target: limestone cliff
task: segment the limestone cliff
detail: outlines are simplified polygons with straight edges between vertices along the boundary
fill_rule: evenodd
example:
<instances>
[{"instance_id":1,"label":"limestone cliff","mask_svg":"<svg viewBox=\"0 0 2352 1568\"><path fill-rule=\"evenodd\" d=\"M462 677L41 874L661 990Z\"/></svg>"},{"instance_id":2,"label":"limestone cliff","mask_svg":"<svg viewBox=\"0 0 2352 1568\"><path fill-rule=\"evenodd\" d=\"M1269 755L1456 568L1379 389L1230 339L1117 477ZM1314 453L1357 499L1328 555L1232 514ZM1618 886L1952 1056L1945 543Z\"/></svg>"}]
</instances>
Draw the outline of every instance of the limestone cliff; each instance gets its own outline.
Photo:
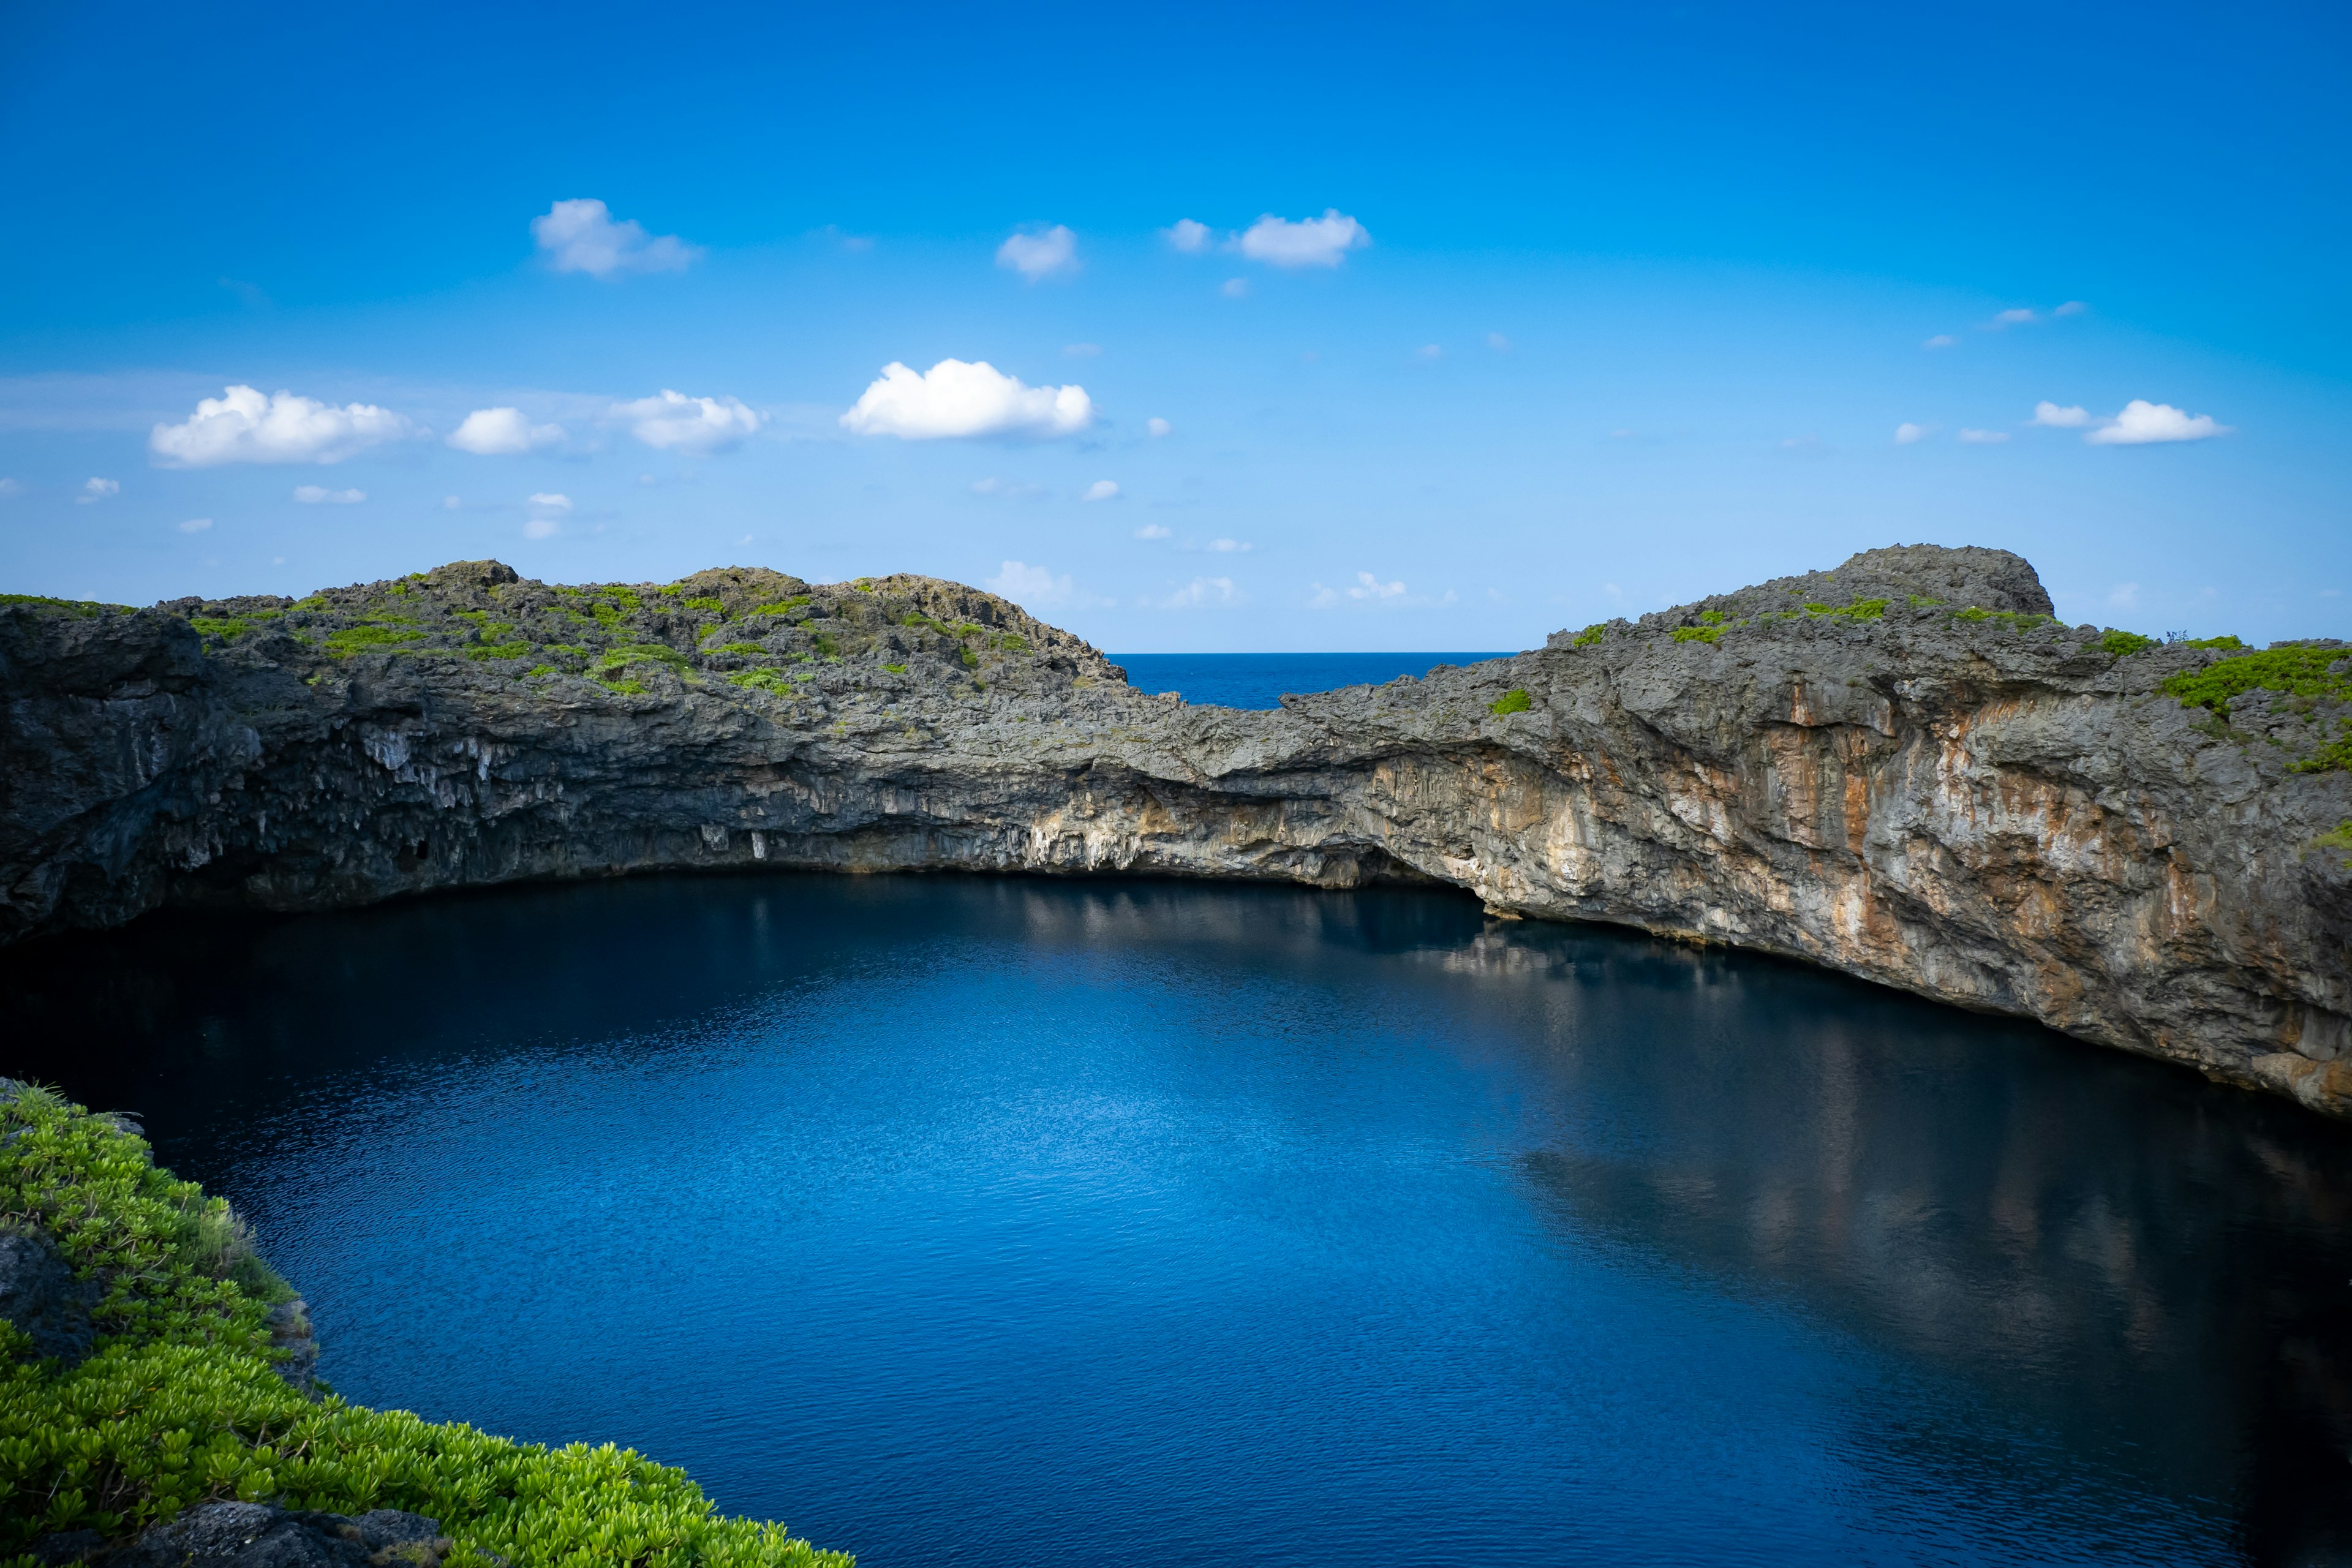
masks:
<instances>
[{"instance_id":1,"label":"limestone cliff","mask_svg":"<svg viewBox=\"0 0 2352 1568\"><path fill-rule=\"evenodd\" d=\"M983 593L915 576L815 586L761 569L711 571L667 586L551 588L484 562L291 600L177 601L147 611L21 599L0 605L0 941L122 921L166 902L311 910L520 878L764 865L1271 877L1338 887L1391 876L1457 884L1505 914L1604 921L1793 955L1964 1005L2008 1012L2352 1116L2352 679L2341 644L2174 646L2058 623L2030 565L2002 552L1901 547L1650 616L1555 635L1547 648L1393 684L1286 699L1283 711L1247 713L1139 694L1094 649Z\"/></svg>"}]
</instances>

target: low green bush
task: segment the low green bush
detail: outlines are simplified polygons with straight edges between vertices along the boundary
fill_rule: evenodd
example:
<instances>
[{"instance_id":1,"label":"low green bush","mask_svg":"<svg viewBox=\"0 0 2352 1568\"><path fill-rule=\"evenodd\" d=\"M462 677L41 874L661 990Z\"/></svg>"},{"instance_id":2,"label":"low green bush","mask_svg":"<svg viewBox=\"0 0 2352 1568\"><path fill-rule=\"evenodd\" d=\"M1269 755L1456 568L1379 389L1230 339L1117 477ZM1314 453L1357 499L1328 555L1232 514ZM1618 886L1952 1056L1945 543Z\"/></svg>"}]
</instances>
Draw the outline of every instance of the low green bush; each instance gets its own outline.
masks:
<instances>
[{"instance_id":1,"label":"low green bush","mask_svg":"<svg viewBox=\"0 0 2352 1568\"><path fill-rule=\"evenodd\" d=\"M103 1281L97 1351L77 1368L27 1359L28 1337L0 1322L0 1565L35 1568L28 1544L44 1532L85 1528L121 1537L199 1502L240 1499L345 1513L391 1507L432 1516L457 1543L452 1568L488 1568L494 1557L532 1568L851 1568L852 1559L789 1537L780 1525L721 1517L685 1473L611 1446L550 1448L328 1397L314 1403L274 1372L266 1303L291 1295L258 1258L225 1204L153 1165L145 1142L45 1090L18 1089L0 1097L0 1215L47 1232L79 1274Z\"/></svg>"},{"instance_id":2,"label":"low green bush","mask_svg":"<svg viewBox=\"0 0 2352 1568\"><path fill-rule=\"evenodd\" d=\"M1572 638L1570 646L1580 647L1598 645L1606 635L1606 623L1595 623L1584 628Z\"/></svg>"},{"instance_id":3,"label":"low green bush","mask_svg":"<svg viewBox=\"0 0 2352 1568\"><path fill-rule=\"evenodd\" d=\"M1530 696L1525 689L1513 689L1489 705L1491 712L1497 716L1504 716L1529 710L1532 705Z\"/></svg>"},{"instance_id":4,"label":"low green bush","mask_svg":"<svg viewBox=\"0 0 2352 1568\"><path fill-rule=\"evenodd\" d=\"M2111 656L2121 658L2159 645L2159 639L2120 629L2109 629L2101 637L2101 647Z\"/></svg>"},{"instance_id":5,"label":"low green bush","mask_svg":"<svg viewBox=\"0 0 2352 1568\"><path fill-rule=\"evenodd\" d=\"M2164 679L2161 689L2188 707L2204 707L2226 725L2232 700L2260 689L2287 695L2311 715L2321 701L2352 705L2352 648L2323 647L2296 644L2257 651L2234 652L2199 669L2179 671ZM2290 765L2290 771L2305 773L2352 770L2352 715L2341 719L2337 734Z\"/></svg>"},{"instance_id":6,"label":"low green bush","mask_svg":"<svg viewBox=\"0 0 2352 1568\"><path fill-rule=\"evenodd\" d=\"M1680 642L1700 642L1712 645L1717 641L1727 627L1722 625L1704 625L1674 628L1671 633L1672 639Z\"/></svg>"},{"instance_id":7,"label":"low green bush","mask_svg":"<svg viewBox=\"0 0 2352 1568\"><path fill-rule=\"evenodd\" d=\"M398 629L378 625L365 624L341 628L327 635L323 645L332 657L346 658L358 653L422 640L425 635L419 631Z\"/></svg>"}]
</instances>

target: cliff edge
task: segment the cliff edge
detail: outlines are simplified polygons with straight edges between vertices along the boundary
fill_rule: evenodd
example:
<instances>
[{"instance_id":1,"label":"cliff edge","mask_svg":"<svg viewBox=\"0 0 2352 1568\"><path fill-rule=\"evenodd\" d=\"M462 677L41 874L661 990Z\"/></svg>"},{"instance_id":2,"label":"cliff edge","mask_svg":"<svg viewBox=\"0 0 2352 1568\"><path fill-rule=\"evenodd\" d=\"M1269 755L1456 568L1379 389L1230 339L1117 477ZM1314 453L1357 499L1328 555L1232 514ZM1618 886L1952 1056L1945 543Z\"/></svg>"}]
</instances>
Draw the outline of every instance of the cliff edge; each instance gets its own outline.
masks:
<instances>
[{"instance_id":1,"label":"cliff edge","mask_svg":"<svg viewBox=\"0 0 2352 1568\"><path fill-rule=\"evenodd\" d=\"M18 597L0 602L0 941L121 922L165 903L321 910L431 889L664 868L1139 871L1352 885L1390 877L1455 884L1503 914L1604 921L1792 955L1962 1005L2029 1016L2077 1037L2169 1059L2352 1116L2352 654L2340 643L2173 643L2059 623L2032 566L2006 552L1910 545L1643 616L1556 634L1542 650L1243 712L1138 693L1098 651L985 593L913 575L819 585L759 568L709 571L667 585L552 586L486 561L292 599L182 600L142 610Z\"/></svg>"}]
</instances>

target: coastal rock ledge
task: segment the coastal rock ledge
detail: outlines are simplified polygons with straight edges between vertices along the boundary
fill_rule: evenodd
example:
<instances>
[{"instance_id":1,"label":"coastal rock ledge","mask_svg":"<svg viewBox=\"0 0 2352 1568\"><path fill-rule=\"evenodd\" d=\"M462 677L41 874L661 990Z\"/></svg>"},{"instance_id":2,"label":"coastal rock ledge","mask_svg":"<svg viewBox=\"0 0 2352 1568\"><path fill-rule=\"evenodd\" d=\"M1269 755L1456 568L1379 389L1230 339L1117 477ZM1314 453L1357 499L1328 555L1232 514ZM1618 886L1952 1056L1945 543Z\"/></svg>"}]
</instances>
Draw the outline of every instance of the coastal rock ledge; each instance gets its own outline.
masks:
<instances>
[{"instance_id":1,"label":"coastal rock ledge","mask_svg":"<svg viewBox=\"0 0 2352 1568\"><path fill-rule=\"evenodd\" d=\"M1865 552L1838 567L1551 637L1546 648L1387 684L1286 698L1280 711L1238 711L1138 692L1098 651L992 595L929 578L893 575L821 586L763 569L717 569L669 584L552 587L482 561L303 598L184 599L142 610L16 596L0 603L0 942L119 923L166 904L313 911L448 887L693 867L1144 873L1287 879L1336 889L1401 879L1466 888L1497 914L1603 921L1793 956L1963 1006L2030 1016L2078 1037L2180 1062L2340 1117L2352 1111L2352 649L2335 642L2176 644L2059 623L2032 566L2006 552L1911 546Z\"/></svg>"}]
</instances>

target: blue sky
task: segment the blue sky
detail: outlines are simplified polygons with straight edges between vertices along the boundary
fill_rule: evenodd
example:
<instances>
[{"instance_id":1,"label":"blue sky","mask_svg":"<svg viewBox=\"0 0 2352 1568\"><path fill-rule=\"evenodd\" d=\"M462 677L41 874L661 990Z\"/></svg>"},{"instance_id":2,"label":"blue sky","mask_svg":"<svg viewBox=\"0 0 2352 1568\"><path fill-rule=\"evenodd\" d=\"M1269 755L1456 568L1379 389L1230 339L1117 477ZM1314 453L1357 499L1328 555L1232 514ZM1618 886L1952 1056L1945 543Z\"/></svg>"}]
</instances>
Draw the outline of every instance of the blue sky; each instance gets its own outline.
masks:
<instances>
[{"instance_id":1,"label":"blue sky","mask_svg":"<svg viewBox=\"0 0 2352 1568\"><path fill-rule=\"evenodd\" d=\"M15 237L0 261L0 588L142 602L178 593L293 592L489 554L556 581L666 579L708 564L763 563L818 580L909 569L994 586L1113 650L1501 647L1897 542L2000 544L2036 562L2067 617L2165 632L2352 636L2352 305L2344 284L2352 164L2352 25L2342 6L2097 6L1896 14L1885 7L1197 6L1151 15L1096 6L817 9L261 5L240 13L30 3L0 10L0 155Z\"/></svg>"}]
</instances>

